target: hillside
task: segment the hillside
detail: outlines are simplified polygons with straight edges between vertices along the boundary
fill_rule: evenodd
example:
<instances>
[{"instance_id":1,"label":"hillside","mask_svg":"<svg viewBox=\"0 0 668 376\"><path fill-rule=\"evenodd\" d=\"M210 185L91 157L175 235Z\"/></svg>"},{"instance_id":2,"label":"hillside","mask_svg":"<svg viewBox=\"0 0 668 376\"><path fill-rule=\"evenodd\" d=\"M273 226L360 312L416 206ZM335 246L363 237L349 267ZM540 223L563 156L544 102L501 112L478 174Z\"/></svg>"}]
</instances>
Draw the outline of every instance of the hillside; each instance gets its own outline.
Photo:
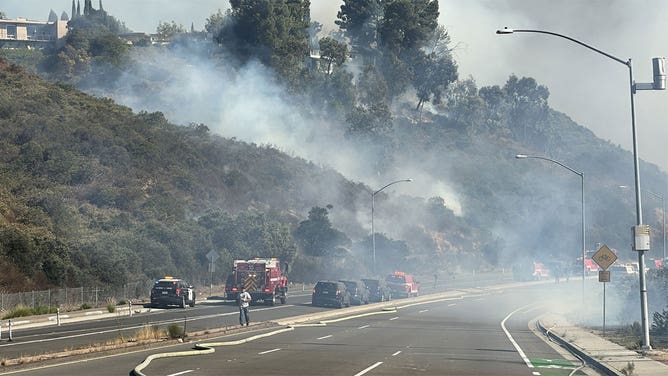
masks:
<instances>
[{"instance_id":1,"label":"hillside","mask_svg":"<svg viewBox=\"0 0 668 376\"><path fill-rule=\"evenodd\" d=\"M0 285L12 290L52 284L65 285L98 282L115 283L146 276L153 278L170 273L196 275L195 270L206 269L205 254L213 248L211 236L199 221L207 215L222 221L243 214L258 222L276 223L276 234L288 233L288 227L297 223L312 206L333 203L355 211L355 197L364 187L346 180L339 174L269 148L248 144L211 135L203 124L181 127L168 123L160 113L134 113L128 108L116 105L109 100L92 98L67 85L51 84L3 60L0 64L1 89L5 95L0 97L1 162L0 167L0 232L0 262L4 271ZM312 189L301 189L306 181L340 188L351 195L344 199Z\"/></svg>"}]
</instances>

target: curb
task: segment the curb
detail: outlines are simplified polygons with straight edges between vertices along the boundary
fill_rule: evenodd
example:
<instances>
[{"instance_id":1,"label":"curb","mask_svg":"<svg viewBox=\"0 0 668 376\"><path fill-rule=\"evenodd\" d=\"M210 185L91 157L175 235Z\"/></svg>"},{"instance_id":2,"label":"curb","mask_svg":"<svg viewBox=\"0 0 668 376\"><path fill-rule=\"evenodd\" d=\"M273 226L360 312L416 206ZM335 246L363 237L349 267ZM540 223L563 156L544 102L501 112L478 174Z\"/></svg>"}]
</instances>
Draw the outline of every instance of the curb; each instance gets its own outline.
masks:
<instances>
[{"instance_id":1,"label":"curb","mask_svg":"<svg viewBox=\"0 0 668 376\"><path fill-rule=\"evenodd\" d=\"M537 328L549 339L557 343L575 355L581 360L587 364L593 366L598 371L609 376L623 376L623 374L618 372L617 370L597 360L579 348L556 334L549 328L544 327L541 320L537 320L536 323Z\"/></svg>"}]
</instances>

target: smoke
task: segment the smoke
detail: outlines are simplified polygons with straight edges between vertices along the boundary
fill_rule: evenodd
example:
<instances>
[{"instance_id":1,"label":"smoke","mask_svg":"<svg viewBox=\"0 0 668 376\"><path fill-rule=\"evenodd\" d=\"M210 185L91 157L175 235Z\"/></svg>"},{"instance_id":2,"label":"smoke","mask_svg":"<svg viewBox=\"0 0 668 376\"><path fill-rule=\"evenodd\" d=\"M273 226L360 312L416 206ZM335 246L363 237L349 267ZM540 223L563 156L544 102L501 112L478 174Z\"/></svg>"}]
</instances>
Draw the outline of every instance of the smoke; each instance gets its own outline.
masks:
<instances>
[{"instance_id":1,"label":"smoke","mask_svg":"<svg viewBox=\"0 0 668 376\"><path fill-rule=\"evenodd\" d=\"M668 37L664 25L668 2L657 0L630 1L616 0L575 1L525 0L487 0L471 1L441 0L439 22L446 26L456 47L454 54L459 64L461 77L473 76L480 86L504 84L510 74L532 77L550 89L550 105L557 110L566 113L578 123L590 129L599 137L632 151L629 78L627 67L604 56L563 39L546 35L523 33L508 35L495 35L498 28L533 29L545 30L567 35L597 48L623 60L632 59L635 82L652 82L651 58L665 56ZM668 136L668 129L662 122L668 115L668 107L664 105L667 93L659 91L640 91L636 97L636 115L638 127L639 157L655 164L668 172L668 160L664 144Z\"/></svg>"}]
</instances>

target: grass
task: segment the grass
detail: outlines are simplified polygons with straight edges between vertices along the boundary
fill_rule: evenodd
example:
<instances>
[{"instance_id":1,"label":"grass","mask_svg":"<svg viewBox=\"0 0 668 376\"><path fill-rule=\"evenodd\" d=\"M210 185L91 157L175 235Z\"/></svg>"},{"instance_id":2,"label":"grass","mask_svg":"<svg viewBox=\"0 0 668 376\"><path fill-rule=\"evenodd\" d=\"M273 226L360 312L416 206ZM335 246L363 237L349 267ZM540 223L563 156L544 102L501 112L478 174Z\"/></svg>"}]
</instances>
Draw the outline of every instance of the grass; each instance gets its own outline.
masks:
<instances>
[{"instance_id":1,"label":"grass","mask_svg":"<svg viewBox=\"0 0 668 376\"><path fill-rule=\"evenodd\" d=\"M4 320L10 319L18 317L25 317L29 316L46 314L57 313L57 307L41 306L31 307L19 305L14 308L3 315L2 318Z\"/></svg>"},{"instance_id":2,"label":"grass","mask_svg":"<svg viewBox=\"0 0 668 376\"><path fill-rule=\"evenodd\" d=\"M145 325L135 333L134 339L135 341L156 340L162 339L167 337L167 333L163 330L158 327L149 325Z\"/></svg>"}]
</instances>

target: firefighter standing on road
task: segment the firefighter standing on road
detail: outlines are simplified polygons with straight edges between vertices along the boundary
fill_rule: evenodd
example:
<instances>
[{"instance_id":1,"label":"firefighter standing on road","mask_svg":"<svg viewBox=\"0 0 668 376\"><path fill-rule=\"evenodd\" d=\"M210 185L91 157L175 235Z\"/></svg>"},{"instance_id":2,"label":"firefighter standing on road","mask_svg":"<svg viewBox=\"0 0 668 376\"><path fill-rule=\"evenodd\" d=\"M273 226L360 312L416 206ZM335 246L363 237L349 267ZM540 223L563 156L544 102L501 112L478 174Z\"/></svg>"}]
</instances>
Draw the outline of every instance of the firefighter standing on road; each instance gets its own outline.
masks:
<instances>
[{"instance_id":1,"label":"firefighter standing on road","mask_svg":"<svg viewBox=\"0 0 668 376\"><path fill-rule=\"evenodd\" d=\"M239 321L241 326L245 325L248 326L249 324L249 307L251 299L251 295L247 292L245 287L242 287L242 291L239 295L239 312L240 310Z\"/></svg>"}]
</instances>

